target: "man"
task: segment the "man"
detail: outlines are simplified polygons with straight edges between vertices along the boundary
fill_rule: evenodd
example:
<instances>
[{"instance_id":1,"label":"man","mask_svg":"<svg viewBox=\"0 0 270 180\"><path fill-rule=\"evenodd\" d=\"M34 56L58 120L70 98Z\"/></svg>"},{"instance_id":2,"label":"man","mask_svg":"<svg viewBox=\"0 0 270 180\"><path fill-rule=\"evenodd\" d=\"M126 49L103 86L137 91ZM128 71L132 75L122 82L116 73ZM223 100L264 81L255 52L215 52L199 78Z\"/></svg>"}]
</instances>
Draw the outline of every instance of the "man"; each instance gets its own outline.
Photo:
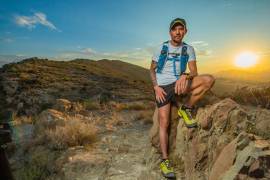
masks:
<instances>
[{"instance_id":1,"label":"man","mask_svg":"<svg viewBox=\"0 0 270 180\"><path fill-rule=\"evenodd\" d=\"M168 178L174 178L175 175L168 159L168 130L170 114L170 108L173 103L177 104L175 96L178 95L184 95L188 93L190 95L188 101L181 106L178 111L178 115L182 117L185 123L188 128L196 127L197 123L191 113L196 103L213 85L215 80L213 76L209 75L198 75L197 69L195 52L193 47L187 44L182 41L187 31L186 21L181 18L175 18L170 24L169 32L171 40L164 42L157 52L153 57L150 69L150 73L154 88L156 103L158 108L159 130L160 145L162 154L162 160L160 166L162 174ZM188 66L190 73L185 73L187 65Z\"/></svg>"}]
</instances>

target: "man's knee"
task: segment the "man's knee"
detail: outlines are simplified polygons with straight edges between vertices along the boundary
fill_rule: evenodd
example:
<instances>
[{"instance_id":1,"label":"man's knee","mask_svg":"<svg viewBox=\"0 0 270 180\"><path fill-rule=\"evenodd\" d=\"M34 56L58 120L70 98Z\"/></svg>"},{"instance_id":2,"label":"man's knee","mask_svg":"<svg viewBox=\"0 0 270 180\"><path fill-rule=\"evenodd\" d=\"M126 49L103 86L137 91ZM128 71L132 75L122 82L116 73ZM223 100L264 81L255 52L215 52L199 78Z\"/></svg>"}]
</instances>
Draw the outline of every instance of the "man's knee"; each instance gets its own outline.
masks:
<instances>
[{"instance_id":1,"label":"man's knee","mask_svg":"<svg viewBox=\"0 0 270 180\"><path fill-rule=\"evenodd\" d=\"M160 128L164 128L167 129L169 125L169 118L165 115L161 115L163 114L159 115L159 120Z\"/></svg>"},{"instance_id":2,"label":"man's knee","mask_svg":"<svg viewBox=\"0 0 270 180\"><path fill-rule=\"evenodd\" d=\"M206 90L207 89L208 90L209 89L214 85L215 81L215 80L214 76L210 75L205 75L204 79L204 83L203 84Z\"/></svg>"}]
</instances>

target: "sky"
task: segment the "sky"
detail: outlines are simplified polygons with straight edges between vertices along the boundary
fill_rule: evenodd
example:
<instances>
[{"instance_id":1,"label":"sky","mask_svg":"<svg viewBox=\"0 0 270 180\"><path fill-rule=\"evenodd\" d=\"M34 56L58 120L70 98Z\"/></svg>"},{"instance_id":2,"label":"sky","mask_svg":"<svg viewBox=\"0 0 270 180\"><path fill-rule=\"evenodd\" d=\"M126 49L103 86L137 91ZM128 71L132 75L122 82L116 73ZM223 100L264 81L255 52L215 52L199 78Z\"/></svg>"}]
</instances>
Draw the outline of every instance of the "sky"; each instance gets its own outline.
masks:
<instances>
[{"instance_id":1,"label":"sky","mask_svg":"<svg viewBox=\"0 0 270 180\"><path fill-rule=\"evenodd\" d=\"M256 65L257 69L262 69L270 65L270 10L270 0L154 0L56 0L0 0L0 61L12 61L12 59L36 56L59 60L69 60L77 58L98 59L113 59L121 60L148 68L150 64L152 54L162 42L170 39L169 32L169 25L172 19L179 17L186 19L188 32L183 40L195 48L199 72L217 71L234 68L235 57L245 51L256 53L259 57Z\"/></svg>"}]
</instances>

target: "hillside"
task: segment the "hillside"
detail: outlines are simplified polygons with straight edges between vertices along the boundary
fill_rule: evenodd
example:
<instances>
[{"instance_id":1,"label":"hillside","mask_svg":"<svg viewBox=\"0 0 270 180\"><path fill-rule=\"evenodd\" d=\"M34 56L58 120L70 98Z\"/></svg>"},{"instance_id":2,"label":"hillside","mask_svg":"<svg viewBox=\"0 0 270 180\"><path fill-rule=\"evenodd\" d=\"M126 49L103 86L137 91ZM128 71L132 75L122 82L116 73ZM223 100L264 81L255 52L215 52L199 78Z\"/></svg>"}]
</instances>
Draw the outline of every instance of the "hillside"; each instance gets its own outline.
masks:
<instances>
[{"instance_id":1,"label":"hillside","mask_svg":"<svg viewBox=\"0 0 270 180\"><path fill-rule=\"evenodd\" d=\"M252 69L245 69L247 70L241 69L233 69L221 71L213 74L215 76L216 80L215 86L214 86L212 90L217 96L222 97L231 97L230 95L239 89L246 88L255 88L255 89L264 87L268 88L270 83L269 79L270 75L270 71L269 69L259 70L254 68Z\"/></svg>"},{"instance_id":2,"label":"hillside","mask_svg":"<svg viewBox=\"0 0 270 180\"><path fill-rule=\"evenodd\" d=\"M131 101L141 99L151 99L152 95L152 90L150 86L150 77L147 69L142 68L142 67L119 61L105 60L96 61L79 59L68 61L56 61L45 59L31 58L15 63L5 64L0 70L0 92L1 102L0 107L1 111L1 117L5 117L6 110L9 109L19 115L33 115L38 113L54 104L56 98L65 98L74 101L84 101L88 99L102 99L106 101L110 99L118 101Z\"/></svg>"}]
</instances>

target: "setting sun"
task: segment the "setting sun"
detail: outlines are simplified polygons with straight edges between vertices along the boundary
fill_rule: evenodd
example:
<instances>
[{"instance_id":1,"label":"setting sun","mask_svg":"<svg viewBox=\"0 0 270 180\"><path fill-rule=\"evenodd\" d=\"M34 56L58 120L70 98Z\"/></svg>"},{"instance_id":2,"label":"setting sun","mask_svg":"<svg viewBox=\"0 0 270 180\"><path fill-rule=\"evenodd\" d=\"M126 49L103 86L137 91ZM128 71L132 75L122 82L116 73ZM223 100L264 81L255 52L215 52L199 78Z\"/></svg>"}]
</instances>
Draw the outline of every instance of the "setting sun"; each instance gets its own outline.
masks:
<instances>
[{"instance_id":1,"label":"setting sun","mask_svg":"<svg viewBox=\"0 0 270 180\"><path fill-rule=\"evenodd\" d=\"M258 55L252 52L244 52L240 53L240 54L236 56L234 63L237 67L246 68L254 66L257 63Z\"/></svg>"}]
</instances>

